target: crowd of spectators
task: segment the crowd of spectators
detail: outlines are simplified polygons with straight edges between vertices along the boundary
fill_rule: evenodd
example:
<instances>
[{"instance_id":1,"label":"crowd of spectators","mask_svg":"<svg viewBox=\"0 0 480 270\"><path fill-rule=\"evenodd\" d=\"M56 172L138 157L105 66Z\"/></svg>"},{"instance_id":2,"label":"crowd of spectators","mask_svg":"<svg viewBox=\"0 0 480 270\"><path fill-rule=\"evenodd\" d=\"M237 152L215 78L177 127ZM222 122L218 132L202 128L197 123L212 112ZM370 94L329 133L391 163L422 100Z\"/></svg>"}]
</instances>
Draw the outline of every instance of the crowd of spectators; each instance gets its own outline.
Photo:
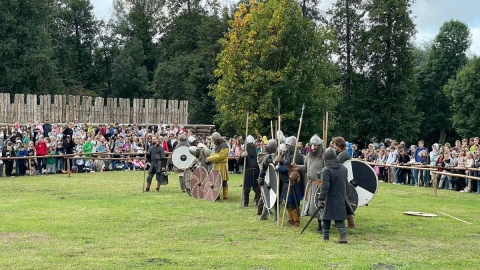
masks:
<instances>
[{"instance_id":1,"label":"crowd of spectators","mask_svg":"<svg viewBox=\"0 0 480 270\"><path fill-rule=\"evenodd\" d=\"M374 169L380 181L389 182L394 184L430 187L436 182L438 188L458 191L463 192L475 192L480 195L480 187L475 180L470 182L470 189L468 189L469 179L462 177L454 177L450 175L438 173L441 172L479 177L480 161L480 154L479 137L468 139L456 140L454 146L447 142L443 145L435 143L428 150L424 145L424 141L420 140L417 145L406 146L404 141L398 142L395 140L387 140L383 143L375 145L370 143L366 149L359 150L357 145L352 145L350 151L353 158L358 158L370 162L375 163ZM397 168L385 165L396 165L407 166L407 168ZM436 177L437 181L433 181L432 177Z\"/></svg>"},{"instance_id":2,"label":"crowd of spectators","mask_svg":"<svg viewBox=\"0 0 480 270\"><path fill-rule=\"evenodd\" d=\"M52 125L47 118L43 123L38 122L22 124L17 123L12 126L0 127L0 147L1 151L0 168L0 177L4 174L8 177L15 176L64 173L70 168L72 172L97 172L113 170L142 170L148 165L145 161L144 154L152 142L152 136L157 136L162 144L166 152L172 151L176 145L179 136L198 136L180 125L166 125L162 123L154 126L123 125L113 123L100 125L96 127L88 123L80 123L76 120L64 126ZM207 136L202 136L197 138L207 145ZM69 168L65 156L73 157ZM37 158L28 159L29 156ZM18 159L7 159L15 157Z\"/></svg>"}]
</instances>

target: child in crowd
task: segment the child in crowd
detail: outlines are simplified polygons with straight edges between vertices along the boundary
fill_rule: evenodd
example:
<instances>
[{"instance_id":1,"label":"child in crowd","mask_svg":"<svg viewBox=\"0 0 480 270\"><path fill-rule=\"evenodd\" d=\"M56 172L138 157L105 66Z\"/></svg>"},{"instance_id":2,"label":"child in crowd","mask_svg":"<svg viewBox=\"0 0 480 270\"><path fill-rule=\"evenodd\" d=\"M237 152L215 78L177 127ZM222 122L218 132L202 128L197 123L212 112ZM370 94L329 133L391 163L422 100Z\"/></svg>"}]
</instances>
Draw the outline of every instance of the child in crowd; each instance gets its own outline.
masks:
<instances>
[{"instance_id":1,"label":"child in crowd","mask_svg":"<svg viewBox=\"0 0 480 270\"><path fill-rule=\"evenodd\" d=\"M49 157L47 158L46 173L49 174L55 174L56 172L56 157L54 157L56 154L55 147L52 145L51 145L48 150L48 155Z\"/></svg>"}]
</instances>

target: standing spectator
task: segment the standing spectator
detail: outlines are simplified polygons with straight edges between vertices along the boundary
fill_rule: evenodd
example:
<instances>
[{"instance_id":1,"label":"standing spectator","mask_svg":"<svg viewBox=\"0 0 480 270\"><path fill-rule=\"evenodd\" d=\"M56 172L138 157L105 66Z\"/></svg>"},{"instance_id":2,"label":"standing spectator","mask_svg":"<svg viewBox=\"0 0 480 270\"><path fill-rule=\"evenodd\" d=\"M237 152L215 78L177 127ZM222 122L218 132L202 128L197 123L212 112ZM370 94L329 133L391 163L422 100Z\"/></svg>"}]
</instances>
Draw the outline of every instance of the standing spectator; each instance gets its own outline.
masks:
<instances>
[{"instance_id":1,"label":"standing spectator","mask_svg":"<svg viewBox=\"0 0 480 270\"><path fill-rule=\"evenodd\" d=\"M46 174L55 174L56 172L56 157L54 157L56 153L55 151L55 147L54 146L50 146L48 149L48 155L46 169Z\"/></svg>"},{"instance_id":2,"label":"standing spectator","mask_svg":"<svg viewBox=\"0 0 480 270\"><path fill-rule=\"evenodd\" d=\"M25 175L27 168L27 159L21 159L17 160L17 175L23 176L24 175ZM17 157L28 157L28 151L26 148L25 144L21 144L20 148L17 152Z\"/></svg>"},{"instance_id":3,"label":"standing spectator","mask_svg":"<svg viewBox=\"0 0 480 270\"><path fill-rule=\"evenodd\" d=\"M4 158L9 158L14 157L16 156L14 150L13 151L13 146L11 143L7 143L7 144L6 148L2 151L2 155L0 155ZM5 160L3 161L5 165L5 173L7 177L11 177L12 175L14 164L14 160L10 160L12 159L8 160Z\"/></svg>"},{"instance_id":4,"label":"standing spectator","mask_svg":"<svg viewBox=\"0 0 480 270\"><path fill-rule=\"evenodd\" d=\"M415 151L414 154L416 164L421 164L422 161L420 156L420 152L424 150L425 151L426 151L428 155L428 150L425 146L424 148L424 142L425 141L422 140L418 141L418 146ZM413 178L418 182L416 183L420 183L423 173L419 173L419 170L417 169L412 169Z\"/></svg>"},{"instance_id":5,"label":"standing spectator","mask_svg":"<svg viewBox=\"0 0 480 270\"><path fill-rule=\"evenodd\" d=\"M378 173L380 181L385 182L387 181L387 177L386 170L385 166L382 166L386 163L387 159L387 155L386 155L384 150L380 150L377 156L377 158L375 162L377 163L378 171Z\"/></svg>"},{"instance_id":6,"label":"standing spectator","mask_svg":"<svg viewBox=\"0 0 480 270\"><path fill-rule=\"evenodd\" d=\"M420 153L420 164L423 165L430 165L430 158L426 150L422 150ZM429 170L423 170L422 173L423 177L422 178L424 187L429 187L430 178L430 174Z\"/></svg>"},{"instance_id":7,"label":"standing spectator","mask_svg":"<svg viewBox=\"0 0 480 270\"><path fill-rule=\"evenodd\" d=\"M39 137L39 141L36 142L35 148L38 161L38 165L37 167L38 173L44 173L46 170L47 160L46 162L47 150L48 152L47 144L45 140L43 135L40 135Z\"/></svg>"},{"instance_id":8,"label":"standing spectator","mask_svg":"<svg viewBox=\"0 0 480 270\"><path fill-rule=\"evenodd\" d=\"M63 157L57 157L56 162L56 168L57 172L66 173L65 168L65 158ZM55 154L59 156L63 156L66 154L66 150L64 146L62 141L59 141L55 150Z\"/></svg>"},{"instance_id":9,"label":"standing spectator","mask_svg":"<svg viewBox=\"0 0 480 270\"><path fill-rule=\"evenodd\" d=\"M49 121L49 119L45 119L45 122L42 127L43 127L43 136L45 137L49 137L49 134L52 130L52 126Z\"/></svg>"},{"instance_id":10,"label":"standing spectator","mask_svg":"<svg viewBox=\"0 0 480 270\"><path fill-rule=\"evenodd\" d=\"M395 146L391 145L389 149L390 149L386 163L387 165L391 165L396 162L397 156L397 150L396 152ZM392 183L396 182L396 179L394 179L395 173L396 171L394 167L389 167L387 171L388 171L388 177L387 181Z\"/></svg>"}]
</instances>

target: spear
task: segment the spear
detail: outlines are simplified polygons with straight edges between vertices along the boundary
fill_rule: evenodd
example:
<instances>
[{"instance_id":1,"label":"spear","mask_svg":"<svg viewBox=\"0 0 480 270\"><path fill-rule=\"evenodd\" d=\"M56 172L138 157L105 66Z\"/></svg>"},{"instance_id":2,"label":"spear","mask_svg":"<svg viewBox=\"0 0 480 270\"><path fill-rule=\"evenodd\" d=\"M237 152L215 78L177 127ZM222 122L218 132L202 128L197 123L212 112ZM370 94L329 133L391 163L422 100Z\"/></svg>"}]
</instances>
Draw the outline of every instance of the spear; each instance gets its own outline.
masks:
<instances>
[{"instance_id":1,"label":"spear","mask_svg":"<svg viewBox=\"0 0 480 270\"><path fill-rule=\"evenodd\" d=\"M246 162L247 157L242 157L244 158L243 175L243 180L241 192L241 196L240 207L242 207L245 199L244 196L245 180ZM249 113L247 110L246 121L246 128L244 142L244 151L247 151L247 139L248 133L249 117Z\"/></svg>"},{"instance_id":2,"label":"spear","mask_svg":"<svg viewBox=\"0 0 480 270\"><path fill-rule=\"evenodd\" d=\"M278 217L280 213L280 176L278 170L276 174L277 179L276 202L276 212L277 226L281 226L279 222ZM280 98L278 98L278 122L277 141L277 155L280 155L280 138L281 122L281 107Z\"/></svg>"},{"instance_id":3,"label":"spear","mask_svg":"<svg viewBox=\"0 0 480 270\"><path fill-rule=\"evenodd\" d=\"M305 107L305 104L303 104L302 109L301 116L299 122L299 126L296 139L293 157L291 163L296 163L297 146L299 141L300 131L301 133L301 128L303 120L303 116ZM283 226L284 218L285 218L285 214L288 202L289 195L290 193L291 187L290 180L286 196L285 205L283 214L282 219L282 225L280 226ZM300 217L300 213L298 213L299 215Z\"/></svg>"}]
</instances>

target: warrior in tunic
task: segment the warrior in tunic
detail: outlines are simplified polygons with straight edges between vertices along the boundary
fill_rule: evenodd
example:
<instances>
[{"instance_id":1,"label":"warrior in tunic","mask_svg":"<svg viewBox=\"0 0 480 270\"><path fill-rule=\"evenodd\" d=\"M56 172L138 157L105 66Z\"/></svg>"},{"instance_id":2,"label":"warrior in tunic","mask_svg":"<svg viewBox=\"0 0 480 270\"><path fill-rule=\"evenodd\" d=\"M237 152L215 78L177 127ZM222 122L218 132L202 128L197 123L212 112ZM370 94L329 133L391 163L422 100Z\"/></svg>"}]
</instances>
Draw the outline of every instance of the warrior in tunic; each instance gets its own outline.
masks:
<instances>
[{"instance_id":1,"label":"warrior in tunic","mask_svg":"<svg viewBox=\"0 0 480 270\"><path fill-rule=\"evenodd\" d=\"M259 187L265 186L265 181L266 171L268 167L273 161L275 158L277 150L277 143L275 139L270 139L267 144L264 151L260 152L257 157L257 160L260 171L258 182ZM259 220L268 220L268 208L264 204L264 198L260 197L258 204L258 212L262 211ZM275 218L276 221L276 215ZM275 208L277 207L272 207Z\"/></svg>"},{"instance_id":2,"label":"warrior in tunic","mask_svg":"<svg viewBox=\"0 0 480 270\"><path fill-rule=\"evenodd\" d=\"M342 164L347 160L351 160L351 157L346 148L346 142L344 138L342 137L334 137L332 140L331 144L335 150L337 154L337 158L341 165ZM354 215L353 217L353 214L348 217L348 223L347 227L350 228L355 228Z\"/></svg>"},{"instance_id":3,"label":"warrior in tunic","mask_svg":"<svg viewBox=\"0 0 480 270\"><path fill-rule=\"evenodd\" d=\"M302 174L293 169L294 165L293 163L300 165L304 165L304 161L302 155L296 146L296 138L292 136L286 139L286 152L281 159L277 169L280 175L280 180L282 184L282 191L281 198L286 201L286 208L289 215L288 225L298 227L300 226L300 214L299 207L304 195L304 185L302 179ZM280 159L277 155L276 162ZM295 154L295 162L293 159ZM290 184L290 189L288 188Z\"/></svg>"},{"instance_id":4,"label":"warrior in tunic","mask_svg":"<svg viewBox=\"0 0 480 270\"><path fill-rule=\"evenodd\" d=\"M321 215L323 226L323 239L327 241L329 238L330 229L332 220L334 220L340 235L339 243L347 243L347 231L345 227L345 219L354 213L350 203L347 197L346 187L348 182L348 169L342 165L337 158L336 151L332 148L327 148L324 155L325 166L321 174L322 184L319 198L320 200L319 207L325 209Z\"/></svg>"},{"instance_id":5,"label":"warrior in tunic","mask_svg":"<svg viewBox=\"0 0 480 270\"><path fill-rule=\"evenodd\" d=\"M187 191L186 190L184 175L185 168L178 168L179 181L181 190L183 192ZM176 145L174 149L176 149L183 146L188 147L190 147L190 145L188 141L187 142L187 137L183 134L179 136L179 141Z\"/></svg>"},{"instance_id":6,"label":"warrior in tunic","mask_svg":"<svg viewBox=\"0 0 480 270\"><path fill-rule=\"evenodd\" d=\"M218 170L222 178L223 196L223 201L226 202L228 201L228 182L229 178L228 171L228 159L229 147L225 140L221 136L218 132L214 132L211 137L215 147L213 152L210 156L205 159L206 163L213 163L213 170Z\"/></svg>"},{"instance_id":7,"label":"warrior in tunic","mask_svg":"<svg viewBox=\"0 0 480 270\"><path fill-rule=\"evenodd\" d=\"M255 140L252 135L248 135L246 139L246 151L242 152L240 158L238 162L240 164L245 164L244 172L243 189L243 196L244 200L243 203L243 207L248 207L249 203L249 196L252 189L255 193L254 200L257 206L260 196L261 191L258 188L258 179L260 171L259 166L257 162L257 156L256 149ZM262 213L258 213L259 216Z\"/></svg>"},{"instance_id":8,"label":"warrior in tunic","mask_svg":"<svg viewBox=\"0 0 480 270\"><path fill-rule=\"evenodd\" d=\"M168 174L166 173L166 169L167 161L164 148L159 142L157 137L155 135L152 139L152 144L147 153L147 159L151 165L148 172L147 181L147 186L145 191L149 192L151 184L154 175L156 176L157 184L156 191L159 191L161 185L165 185L168 184Z\"/></svg>"},{"instance_id":9,"label":"warrior in tunic","mask_svg":"<svg viewBox=\"0 0 480 270\"><path fill-rule=\"evenodd\" d=\"M322 180L318 177L322 170L324 166L323 153L324 153L323 142L316 134L310 138L309 145L311 149L305 160L305 165L297 165L297 171L306 174L306 186L305 199L302 211L302 215L307 216L311 216L317 213L318 225L317 232L321 233L322 232L320 215L318 214L316 200L317 191L321 184Z\"/></svg>"}]
</instances>

